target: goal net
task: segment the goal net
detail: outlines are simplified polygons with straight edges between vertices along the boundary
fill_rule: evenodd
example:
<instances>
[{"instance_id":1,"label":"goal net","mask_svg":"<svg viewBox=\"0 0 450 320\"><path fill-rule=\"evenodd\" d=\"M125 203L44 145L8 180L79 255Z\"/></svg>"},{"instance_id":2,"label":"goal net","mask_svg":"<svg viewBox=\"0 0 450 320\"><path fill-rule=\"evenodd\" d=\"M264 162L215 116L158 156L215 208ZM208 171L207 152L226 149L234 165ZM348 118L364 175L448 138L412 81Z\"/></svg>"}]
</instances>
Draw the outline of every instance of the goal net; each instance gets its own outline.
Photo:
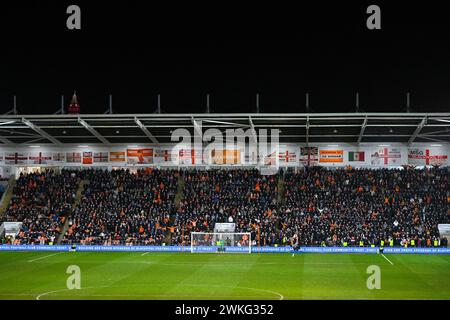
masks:
<instances>
[{"instance_id":1,"label":"goal net","mask_svg":"<svg viewBox=\"0 0 450 320\"><path fill-rule=\"evenodd\" d=\"M251 233L237 233L215 232L211 233L201 232L191 232L191 253L223 252L226 253L251 253Z\"/></svg>"}]
</instances>

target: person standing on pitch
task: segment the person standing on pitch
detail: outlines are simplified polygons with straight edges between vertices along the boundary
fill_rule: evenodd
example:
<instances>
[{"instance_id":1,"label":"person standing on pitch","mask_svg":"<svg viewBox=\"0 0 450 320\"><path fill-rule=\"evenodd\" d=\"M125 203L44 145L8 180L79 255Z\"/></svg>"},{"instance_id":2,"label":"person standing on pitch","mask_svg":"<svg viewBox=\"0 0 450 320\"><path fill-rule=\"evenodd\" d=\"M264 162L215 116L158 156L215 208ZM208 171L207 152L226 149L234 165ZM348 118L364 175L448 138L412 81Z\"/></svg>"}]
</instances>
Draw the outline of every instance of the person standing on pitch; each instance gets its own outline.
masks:
<instances>
[{"instance_id":1,"label":"person standing on pitch","mask_svg":"<svg viewBox=\"0 0 450 320\"><path fill-rule=\"evenodd\" d=\"M292 255L294 258L295 253L299 251L300 248L298 236L297 234L294 234L293 238L291 239L292 249L293 247Z\"/></svg>"}]
</instances>

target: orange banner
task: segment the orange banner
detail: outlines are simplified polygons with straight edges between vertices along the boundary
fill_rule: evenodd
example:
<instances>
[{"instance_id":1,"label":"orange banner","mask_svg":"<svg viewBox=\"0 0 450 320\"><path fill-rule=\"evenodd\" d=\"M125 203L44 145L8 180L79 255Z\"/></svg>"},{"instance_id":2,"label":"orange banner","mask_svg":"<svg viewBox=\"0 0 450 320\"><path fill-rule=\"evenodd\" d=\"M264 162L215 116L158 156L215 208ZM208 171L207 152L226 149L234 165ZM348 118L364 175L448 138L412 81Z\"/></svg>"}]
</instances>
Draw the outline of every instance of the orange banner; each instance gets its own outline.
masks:
<instances>
[{"instance_id":1,"label":"orange banner","mask_svg":"<svg viewBox=\"0 0 450 320\"><path fill-rule=\"evenodd\" d=\"M212 160L213 164L219 164L217 165L228 164L236 164L240 163L240 150L212 150L211 157L212 155Z\"/></svg>"},{"instance_id":2,"label":"orange banner","mask_svg":"<svg viewBox=\"0 0 450 320\"><path fill-rule=\"evenodd\" d=\"M111 162L125 162L125 152L123 151L118 151L114 152L110 152L109 154L109 158Z\"/></svg>"},{"instance_id":3,"label":"orange banner","mask_svg":"<svg viewBox=\"0 0 450 320\"><path fill-rule=\"evenodd\" d=\"M127 162L133 164L144 164L153 163L153 149L149 148L144 148L146 149L127 149Z\"/></svg>"},{"instance_id":4,"label":"orange banner","mask_svg":"<svg viewBox=\"0 0 450 320\"><path fill-rule=\"evenodd\" d=\"M319 162L322 163L342 163L343 161L343 150L319 150Z\"/></svg>"}]
</instances>

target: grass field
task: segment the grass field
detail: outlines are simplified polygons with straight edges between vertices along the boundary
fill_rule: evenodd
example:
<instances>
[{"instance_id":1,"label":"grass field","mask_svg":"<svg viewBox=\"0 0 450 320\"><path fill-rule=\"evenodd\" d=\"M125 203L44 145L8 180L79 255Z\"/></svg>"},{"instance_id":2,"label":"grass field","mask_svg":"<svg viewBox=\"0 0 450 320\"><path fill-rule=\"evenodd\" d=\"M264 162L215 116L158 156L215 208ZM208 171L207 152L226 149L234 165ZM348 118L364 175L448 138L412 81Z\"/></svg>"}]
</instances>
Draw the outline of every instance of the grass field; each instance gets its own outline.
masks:
<instances>
[{"instance_id":1,"label":"grass field","mask_svg":"<svg viewBox=\"0 0 450 320\"><path fill-rule=\"evenodd\" d=\"M450 299L450 255L406 255L352 254L300 254L293 257L288 254L207 254L173 253L92 253L70 252L59 253L43 252L0 252L0 299L163 299L167 300L180 299ZM68 290L65 283L70 275L65 272L70 265L78 265L81 271L81 289ZM365 284L369 275L366 268L371 265L378 265L381 270L381 289L369 290Z\"/></svg>"}]
</instances>

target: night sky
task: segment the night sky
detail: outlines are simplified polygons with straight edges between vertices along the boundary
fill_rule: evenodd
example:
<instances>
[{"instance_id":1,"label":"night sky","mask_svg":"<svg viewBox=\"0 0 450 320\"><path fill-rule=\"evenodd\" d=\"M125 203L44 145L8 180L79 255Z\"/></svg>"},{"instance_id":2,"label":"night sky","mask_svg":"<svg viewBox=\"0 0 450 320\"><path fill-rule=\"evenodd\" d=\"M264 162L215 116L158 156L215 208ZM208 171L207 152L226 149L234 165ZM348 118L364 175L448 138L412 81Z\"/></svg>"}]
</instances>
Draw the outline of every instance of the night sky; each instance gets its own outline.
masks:
<instances>
[{"instance_id":1,"label":"night sky","mask_svg":"<svg viewBox=\"0 0 450 320\"><path fill-rule=\"evenodd\" d=\"M103 113L107 108L109 94L113 94L113 108L116 113L152 112L156 111L156 94L161 94L162 113L205 112L205 93L211 94L211 112L255 112L255 93L260 92L260 112L305 112L305 93L309 91L311 112L351 112L355 110L355 92L359 92L361 112L406 111L406 92L411 92L411 112L450 111L450 18L443 3L421 5L404 2L395 7L379 3L382 11L382 30L371 31L366 28L366 4L346 3L351 1L320 2L315 7L296 4L279 4L275 2L244 7L242 2L184 4L172 3L144 5L144 1L124 4L96 1L97 5L80 2L21 2L12 6L2 5L0 19L0 111L5 112L11 108L13 94L17 95L19 113L54 113L59 107L60 95L64 93L67 104L73 91L77 91L82 113ZM70 4L79 4L82 11L82 31L67 31L65 7Z\"/></svg>"}]
</instances>

